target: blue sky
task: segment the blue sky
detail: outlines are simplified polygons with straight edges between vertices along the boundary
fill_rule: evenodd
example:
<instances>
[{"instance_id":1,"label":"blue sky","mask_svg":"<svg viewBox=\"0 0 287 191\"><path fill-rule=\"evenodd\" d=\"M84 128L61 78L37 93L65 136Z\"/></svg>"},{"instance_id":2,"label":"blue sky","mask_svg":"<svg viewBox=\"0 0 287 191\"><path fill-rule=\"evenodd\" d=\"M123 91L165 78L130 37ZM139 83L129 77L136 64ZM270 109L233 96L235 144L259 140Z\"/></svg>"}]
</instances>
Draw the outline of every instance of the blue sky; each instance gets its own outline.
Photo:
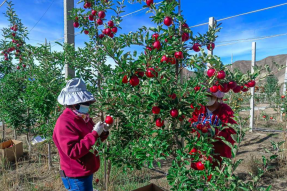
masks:
<instances>
[{"instance_id":1,"label":"blue sky","mask_svg":"<svg viewBox=\"0 0 287 191\"><path fill-rule=\"evenodd\" d=\"M216 45L223 44L218 42L240 39L252 38L287 33L287 5L272 9L222 21L222 29L217 40ZM201 1L181 0L183 14L186 19L189 26L191 26L207 22L209 17L213 16L215 19L219 19L279 4L286 3L284 0L275 0L271 1L263 0L245 0L237 1L223 0L215 1L207 0ZM45 38L50 41L63 37L63 0L55 0L51 7L42 19L32 31L29 36L31 44L43 43ZM46 10L53 0L14 0L15 10L29 30L33 27ZM214 53L220 57L225 65L230 63L231 54L233 54L233 60L251 60L251 41L226 46L216 47ZM257 41L257 61L269 56L280 54L287 54L287 35L284 36ZM144 25L148 27L153 25L148 15L143 11L133 15L125 17L124 22L120 25L123 29L119 31L120 33L134 31ZM132 5L128 4L123 14L129 13L139 9L143 6L137 3ZM76 46L83 46L84 42L88 40L86 34L76 35ZM197 27L192 29L194 33L200 32L201 33L206 32L208 25ZM8 25L5 17L1 14L0 19L0 28ZM52 44L54 50L61 50L58 45ZM7 10L5 5L0 8L1 13ZM83 6L77 5L77 1L75 1L75 6ZM156 3L161 0L155 0ZM111 16L108 14L107 19Z\"/></svg>"}]
</instances>

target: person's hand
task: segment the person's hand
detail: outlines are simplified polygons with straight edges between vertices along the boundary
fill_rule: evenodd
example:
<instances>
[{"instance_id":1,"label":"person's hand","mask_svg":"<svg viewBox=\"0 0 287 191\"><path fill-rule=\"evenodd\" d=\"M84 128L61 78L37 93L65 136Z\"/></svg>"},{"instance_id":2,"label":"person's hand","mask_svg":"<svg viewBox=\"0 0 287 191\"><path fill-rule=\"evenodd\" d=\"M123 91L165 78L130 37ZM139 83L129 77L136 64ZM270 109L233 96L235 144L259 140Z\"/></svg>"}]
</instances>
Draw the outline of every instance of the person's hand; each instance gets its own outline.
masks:
<instances>
[{"instance_id":1,"label":"person's hand","mask_svg":"<svg viewBox=\"0 0 287 191\"><path fill-rule=\"evenodd\" d=\"M100 137L100 135L101 135L103 131L105 126L103 122L99 122L94 126L93 131L96 131Z\"/></svg>"},{"instance_id":2,"label":"person's hand","mask_svg":"<svg viewBox=\"0 0 287 191\"><path fill-rule=\"evenodd\" d=\"M112 115L107 115L110 116L113 118L113 123L111 124L104 123L104 131L109 131L109 129L113 127L115 123L115 120Z\"/></svg>"}]
</instances>

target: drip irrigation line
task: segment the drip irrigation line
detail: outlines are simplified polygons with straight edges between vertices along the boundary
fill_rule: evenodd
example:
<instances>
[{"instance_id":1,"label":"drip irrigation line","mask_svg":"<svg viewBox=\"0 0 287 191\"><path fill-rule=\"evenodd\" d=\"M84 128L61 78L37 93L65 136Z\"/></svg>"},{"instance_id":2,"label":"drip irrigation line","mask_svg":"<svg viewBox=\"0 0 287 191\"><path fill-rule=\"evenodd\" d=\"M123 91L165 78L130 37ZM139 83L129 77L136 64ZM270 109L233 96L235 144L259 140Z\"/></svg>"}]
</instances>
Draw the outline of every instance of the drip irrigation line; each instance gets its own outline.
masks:
<instances>
[{"instance_id":1,"label":"drip irrigation line","mask_svg":"<svg viewBox=\"0 0 287 191\"><path fill-rule=\"evenodd\" d=\"M287 5L287 3L282 3L284 4L280 4L273 6L265 8L252 11L236 15L220 19L216 20L217 21L221 21L237 17L250 14L263 11L268 10L274 8L276 8L282 6ZM208 22L206 23L204 23L196 25L190 27L188 28L192 28L205 25L209 24Z\"/></svg>"}]
</instances>

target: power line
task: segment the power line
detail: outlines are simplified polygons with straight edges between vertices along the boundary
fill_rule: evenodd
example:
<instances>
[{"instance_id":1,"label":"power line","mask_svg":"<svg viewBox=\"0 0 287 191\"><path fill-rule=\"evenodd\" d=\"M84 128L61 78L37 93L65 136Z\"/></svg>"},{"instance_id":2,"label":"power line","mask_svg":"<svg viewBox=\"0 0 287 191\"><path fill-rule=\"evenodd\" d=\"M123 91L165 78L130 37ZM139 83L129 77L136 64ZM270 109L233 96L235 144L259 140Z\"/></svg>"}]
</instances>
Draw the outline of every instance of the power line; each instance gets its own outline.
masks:
<instances>
[{"instance_id":1,"label":"power line","mask_svg":"<svg viewBox=\"0 0 287 191\"><path fill-rule=\"evenodd\" d=\"M147 9L147 7L145 8L143 8L135 11L122 16L120 17L125 17L133 14L141 11ZM163 2L162 0L161 2L155 3L155 5L157 5Z\"/></svg>"},{"instance_id":2,"label":"power line","mask_svg":"<svg viewBox=\"0 0 287 191\"><path fill-rule=\"evenodd\" d=\"M236 15L220 19L216 20L217 21L221 21L236 17L245 15L254 13L270 9L282 6L287 5L287 3L282 3L284 4L280 4L273 6L265 8L252 11ZM189 28L192 28L205 25L209 24L208 22L206 23L204 23L192 26Z\"/></svg>"},{"instance_id":3,"label":"power line","mask_svg":"<svg viewBox=\"0 0 287 191\"><path fill-rule=\"evenodd\" d=\"M0 9L2 7L7 0L4 0L0 6Z\"/></svg>"},{"instance_id":4,"label":"power line","mask_svg":"<svg viewBox=\"0 0 287 191\"><path fill-rule=\"evenodd\" d=\"M48 7L44 13L36 23L29 32L31 32L34 28L40 21L44 16L50 8L54 2L56 0L53 0L49 7Z\"/></svg>"}]
</instances>

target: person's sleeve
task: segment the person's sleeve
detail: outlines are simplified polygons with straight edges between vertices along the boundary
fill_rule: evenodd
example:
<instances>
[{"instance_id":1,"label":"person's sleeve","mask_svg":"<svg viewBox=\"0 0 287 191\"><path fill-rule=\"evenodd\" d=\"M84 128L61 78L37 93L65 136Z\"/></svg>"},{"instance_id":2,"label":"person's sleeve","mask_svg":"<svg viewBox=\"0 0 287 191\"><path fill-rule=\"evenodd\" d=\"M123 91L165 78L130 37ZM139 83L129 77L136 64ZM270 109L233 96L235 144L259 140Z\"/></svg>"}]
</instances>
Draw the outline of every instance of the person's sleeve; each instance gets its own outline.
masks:
<instances>
[{"instance_id":1,"label":"person's sleeve","mask_svg":"<svg viewBox=\"0 0 287 191\"><path fill-rule=\"evenodd\" d=\"M59 144L62 150L66 155L72 159L78 159L89 153L89 151L95 143L98 137L99 137L96 131L91 132L93 133L88 133L85 137L81 138L79 134L74 130L72 125L68 123L63 123L60 125L62 125L66 126L62 128L58 128L62 131L57 133L57 137L59 141Z\"/></svg>"}]
</instances>

